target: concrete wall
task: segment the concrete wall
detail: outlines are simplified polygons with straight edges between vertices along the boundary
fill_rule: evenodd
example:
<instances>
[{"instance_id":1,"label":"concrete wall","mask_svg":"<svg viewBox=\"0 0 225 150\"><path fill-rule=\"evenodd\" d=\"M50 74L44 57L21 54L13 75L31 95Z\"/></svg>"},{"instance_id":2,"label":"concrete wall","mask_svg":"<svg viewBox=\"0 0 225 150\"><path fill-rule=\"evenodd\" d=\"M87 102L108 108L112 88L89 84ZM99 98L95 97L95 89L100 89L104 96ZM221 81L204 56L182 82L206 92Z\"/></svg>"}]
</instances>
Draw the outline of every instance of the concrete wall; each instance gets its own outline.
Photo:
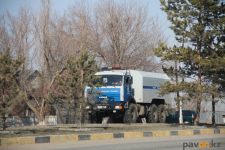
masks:
<instances>
[{"instance_id":1,"label":"concrete wall","mask_svg":"<svg viewBox=\"0 0 225 150\"><path fill-rule=\"evenodd\" d=\"M22 126L37 125L39 122L37 117L21 116L14 116L12 117L8 117L6 120L6 126L10 127L11 126ZM46 116L45 119L46 125L57 125L57 116ZM2 119L0 119L0 126L2 126Z\"/></svg>"},{"instance_id":2,"label":"concrete wall","mask_svg":"<svg viewBox=\"0 0 225 150\"><path fill-rule=\"evenodd\" d=\"M200 112L200 123L212 123L212 112ZM225 123L222 117L222 113L218 112L216 112L215 117L216 124L217 123Z\"/></svg>"}]
</instances>

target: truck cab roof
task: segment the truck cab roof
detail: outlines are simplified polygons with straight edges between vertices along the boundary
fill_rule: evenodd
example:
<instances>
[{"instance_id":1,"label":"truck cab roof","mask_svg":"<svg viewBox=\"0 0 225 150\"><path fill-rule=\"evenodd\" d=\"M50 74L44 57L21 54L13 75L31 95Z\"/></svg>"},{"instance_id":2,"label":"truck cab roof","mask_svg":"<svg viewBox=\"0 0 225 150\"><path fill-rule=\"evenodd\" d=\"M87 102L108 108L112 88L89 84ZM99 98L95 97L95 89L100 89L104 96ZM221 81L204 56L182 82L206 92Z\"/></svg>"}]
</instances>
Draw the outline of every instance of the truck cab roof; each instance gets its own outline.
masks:
<instances>
[{"instance_id":1,"label":"truck cab roof","mask_svg":"<svg viewBox=\"0 0 225 150\"><path fill-rule=\"evenodd\" d=\"M143 77L157 78L161 79L170 80L170 78L165 74L161 73L147 72L135 70L109 70L111 71L106 71L98 72L94 75L125 75L127 73L132 75L133 74L138 74Z\"/></svg>"}]
</instances>

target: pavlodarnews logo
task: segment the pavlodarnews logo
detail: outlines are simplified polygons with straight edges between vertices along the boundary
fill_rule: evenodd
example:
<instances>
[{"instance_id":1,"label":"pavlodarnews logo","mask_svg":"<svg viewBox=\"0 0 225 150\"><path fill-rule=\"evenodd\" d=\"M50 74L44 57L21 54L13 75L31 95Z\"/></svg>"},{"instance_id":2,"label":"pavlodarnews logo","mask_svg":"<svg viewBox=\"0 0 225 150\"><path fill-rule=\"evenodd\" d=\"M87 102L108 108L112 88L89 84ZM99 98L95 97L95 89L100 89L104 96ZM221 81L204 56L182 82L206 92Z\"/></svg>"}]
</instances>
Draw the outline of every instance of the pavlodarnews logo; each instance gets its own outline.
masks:
<instances>
[{"instance_id":1,"label":"pavlodarnews logo","mask_svg":"<svg viewBox=\"0 0 225 150\"><path fill-rule=\"evenodd\" d=\"M213 148L211 147L216 148L217 147L221 147L221 143L214 143L212 139L211 142L211 143L206 142L194 143L193 142L185 143L187 142L183 143L183 150L185 150L186 147L193 147L208 148Z\"/></svg>"}]
</instances>

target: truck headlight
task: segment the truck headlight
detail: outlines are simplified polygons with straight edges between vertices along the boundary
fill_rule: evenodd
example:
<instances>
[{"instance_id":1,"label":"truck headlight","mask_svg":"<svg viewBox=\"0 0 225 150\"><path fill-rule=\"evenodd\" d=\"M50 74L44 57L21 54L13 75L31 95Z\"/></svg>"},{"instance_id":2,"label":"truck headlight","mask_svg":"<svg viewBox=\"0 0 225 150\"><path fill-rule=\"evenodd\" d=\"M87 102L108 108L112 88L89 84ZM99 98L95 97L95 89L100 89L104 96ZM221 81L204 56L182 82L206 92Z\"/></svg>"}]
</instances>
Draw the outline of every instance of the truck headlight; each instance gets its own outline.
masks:
<instances>
[{"instance_id":1,"label":"truck headlight","mask_svg":"<svg viewBox=\"0 0 225 150\"><path fill-rule=\"evenodd\" d=\"M122 106L115 106L115 109L122 109Z\"/></svg>"}]
</instances>

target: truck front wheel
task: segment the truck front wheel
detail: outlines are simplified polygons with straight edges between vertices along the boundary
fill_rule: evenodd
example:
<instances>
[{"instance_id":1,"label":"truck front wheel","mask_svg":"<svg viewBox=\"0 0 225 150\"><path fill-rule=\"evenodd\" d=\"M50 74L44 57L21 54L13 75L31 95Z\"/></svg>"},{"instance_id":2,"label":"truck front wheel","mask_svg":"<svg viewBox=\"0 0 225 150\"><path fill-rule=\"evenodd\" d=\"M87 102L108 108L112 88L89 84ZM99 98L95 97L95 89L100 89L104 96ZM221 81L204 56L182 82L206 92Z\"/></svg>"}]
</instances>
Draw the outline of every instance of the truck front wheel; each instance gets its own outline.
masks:
<instances>
[{"instance_id":1,"label":"truck front wheel","mask_svg":"<svg viewBox=\"0 0 225 150\"><path fill-rule=\"evenodd\" d=\"M148 123L157 123L158 119L158 113L157 106L154 104L152 104L150 108L150 111L148 111L147 120Z\"/></svg>"},{"instance_id":2,"label":"truck front wheel","mask_svg":"<svg viewBox=\"0 0 225 150\"><path fill-rule=\"evenodd\" d=\"M129 107L125 112L123 120L124 123L136 123L137 119L137 109L135 105L131 103L129 106Z\"/></svg>"},{"instance_id":3,"label":"truck front wheel","mask_svg":"<svg viewBox=\"0 0 225 150\"><path fill-rule=\"evenodd\" d=\"M161 123L165 123L166 119L166 110L163 104L160 104L158 107L158 122Z\"/></svg>"}]
</instances>

